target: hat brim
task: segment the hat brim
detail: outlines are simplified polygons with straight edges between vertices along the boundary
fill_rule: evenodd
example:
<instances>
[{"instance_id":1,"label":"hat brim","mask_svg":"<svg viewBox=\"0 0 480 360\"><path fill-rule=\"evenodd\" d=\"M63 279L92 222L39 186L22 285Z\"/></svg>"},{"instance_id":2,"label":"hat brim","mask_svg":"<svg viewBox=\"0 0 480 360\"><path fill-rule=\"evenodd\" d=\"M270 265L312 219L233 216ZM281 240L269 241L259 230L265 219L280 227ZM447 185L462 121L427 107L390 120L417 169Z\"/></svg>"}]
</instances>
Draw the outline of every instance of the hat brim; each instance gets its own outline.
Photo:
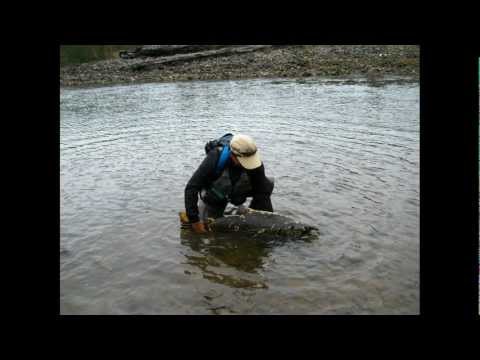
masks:
<instances>
[{"instance_id":1,"label":"hat brim","mask_svg":"<svg viewBox=\"0 0 480 360\"><path fill-rule=\"evenodd\" d=\"M247 157L236 157L243 168L250 170L255 169L261 166L261 162L260 157L257 150L257 152L251 156Z\"/></svg>"}]
</instances>

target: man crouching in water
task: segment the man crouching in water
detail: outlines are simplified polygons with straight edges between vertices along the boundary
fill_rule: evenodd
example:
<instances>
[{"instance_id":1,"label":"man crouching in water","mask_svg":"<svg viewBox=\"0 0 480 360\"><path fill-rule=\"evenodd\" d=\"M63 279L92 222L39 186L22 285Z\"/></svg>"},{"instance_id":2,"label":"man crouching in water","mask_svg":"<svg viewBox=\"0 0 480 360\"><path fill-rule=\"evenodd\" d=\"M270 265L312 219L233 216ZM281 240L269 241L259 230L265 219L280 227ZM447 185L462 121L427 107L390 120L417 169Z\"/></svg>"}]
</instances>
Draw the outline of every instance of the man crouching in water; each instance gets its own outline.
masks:
<instances>
[{"instance_id":1,"label":"man crouching in water","mask_svg":"<svg viewBox=\"0 0 480 360\"><path fill-rule=\"evenodd\" d=\"M243 204L248 196L253 198L249 206L252 209L274 212L270 197L274 188L273 178L266 178L264 166L260 159L255 142L250 136L241 134L234 135L227 134L217 140L208 142L205 147L207 155L185 187L185 203L186 213L194 231L199 234L207 232L206 225L208 217L217 218L222 216L226 207L229 202L237 206Z\"/></svg>"}]
</instances>

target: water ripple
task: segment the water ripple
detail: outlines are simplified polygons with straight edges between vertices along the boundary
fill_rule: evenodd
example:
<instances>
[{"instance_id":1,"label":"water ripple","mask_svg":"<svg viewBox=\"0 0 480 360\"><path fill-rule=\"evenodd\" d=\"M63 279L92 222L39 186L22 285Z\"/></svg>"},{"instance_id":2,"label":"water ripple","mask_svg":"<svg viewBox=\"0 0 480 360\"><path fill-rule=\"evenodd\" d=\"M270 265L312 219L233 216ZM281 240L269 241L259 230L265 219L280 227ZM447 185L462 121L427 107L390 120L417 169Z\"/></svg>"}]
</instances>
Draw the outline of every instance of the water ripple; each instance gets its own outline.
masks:
<instances>
[{"instance_id":1,"label":"water ripple","mask_svg":"<svg viewBox=\"0 0 480 360\"><path fill-rule=\"evenodd\" d=\"M234 314L343 314L356 313L377 314L418 313L419 145L419 86L414 83L399 83L392 79L373 87L366 79L270 80L251 80L149 84L60 91L61 265L61 313L168 314L174 313L195 314L229 313ZM184 207L183 195L185 184L203 158L205 142L227 132L244 132L255 138L268 175L276 178L272 202L279 213L319 226L321 236L315 241L268 245L245 239L239 242L232 239L190 238L178 230L177 212Z\"/></svg>"}]
</instances>

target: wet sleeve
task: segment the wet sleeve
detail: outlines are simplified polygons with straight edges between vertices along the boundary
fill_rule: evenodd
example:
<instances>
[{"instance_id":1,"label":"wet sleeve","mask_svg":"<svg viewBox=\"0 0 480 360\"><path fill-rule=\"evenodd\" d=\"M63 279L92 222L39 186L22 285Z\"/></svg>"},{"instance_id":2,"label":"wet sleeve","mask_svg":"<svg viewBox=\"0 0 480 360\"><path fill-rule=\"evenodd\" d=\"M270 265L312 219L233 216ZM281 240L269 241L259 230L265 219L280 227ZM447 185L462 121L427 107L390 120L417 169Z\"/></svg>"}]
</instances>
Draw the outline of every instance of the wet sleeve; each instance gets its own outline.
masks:
<instances>
[{"instance_id":1,"label":"wet sleeve","mask_svg":"<svg viewBox=\"0 0 480 360\"><path fill-rule=\"evenodd\" d=\"M199 222L198 195L202 188L206 188L215 179L215 169L219 154L218 151L212 150L207 155L189 180L185 188L185 209L190 222Z\"/></svg>"},{"instance_id":2,"label":"wet sleeve","mask_svg":"<svg viewBox=\"0 0 480 360\"><path fill-rule=\"evenodd\" d=\"M273 186L272 185L265 175L265 171L263 163L259 168L252 170L248 170L246 171L251 183L252 187L253 198L249 206L252 209L273 212L273 208L270 196L273 190Z\"/></svg>"}]
</instances>

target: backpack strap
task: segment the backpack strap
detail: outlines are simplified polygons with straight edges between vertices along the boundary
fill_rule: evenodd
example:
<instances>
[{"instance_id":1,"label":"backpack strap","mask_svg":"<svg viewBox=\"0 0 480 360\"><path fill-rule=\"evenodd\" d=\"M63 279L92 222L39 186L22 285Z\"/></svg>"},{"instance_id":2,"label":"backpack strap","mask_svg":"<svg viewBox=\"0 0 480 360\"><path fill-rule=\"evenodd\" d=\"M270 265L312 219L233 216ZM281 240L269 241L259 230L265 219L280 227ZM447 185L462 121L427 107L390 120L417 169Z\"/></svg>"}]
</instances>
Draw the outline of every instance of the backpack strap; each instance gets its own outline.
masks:
<instances>
[{"instance_id":1,"label":"backpack strap","mask_svg":"<svg viewBox=\"0 0 480 360\"><path fill-rule=\"evenodd\" d=\"M227 162L230 156L230 152L231 152L230 148L228 145L224 145L219 158L218 163L217 161L216 172L217 176L221 174L224 169Z\"/></svg>"}]
</instances>

